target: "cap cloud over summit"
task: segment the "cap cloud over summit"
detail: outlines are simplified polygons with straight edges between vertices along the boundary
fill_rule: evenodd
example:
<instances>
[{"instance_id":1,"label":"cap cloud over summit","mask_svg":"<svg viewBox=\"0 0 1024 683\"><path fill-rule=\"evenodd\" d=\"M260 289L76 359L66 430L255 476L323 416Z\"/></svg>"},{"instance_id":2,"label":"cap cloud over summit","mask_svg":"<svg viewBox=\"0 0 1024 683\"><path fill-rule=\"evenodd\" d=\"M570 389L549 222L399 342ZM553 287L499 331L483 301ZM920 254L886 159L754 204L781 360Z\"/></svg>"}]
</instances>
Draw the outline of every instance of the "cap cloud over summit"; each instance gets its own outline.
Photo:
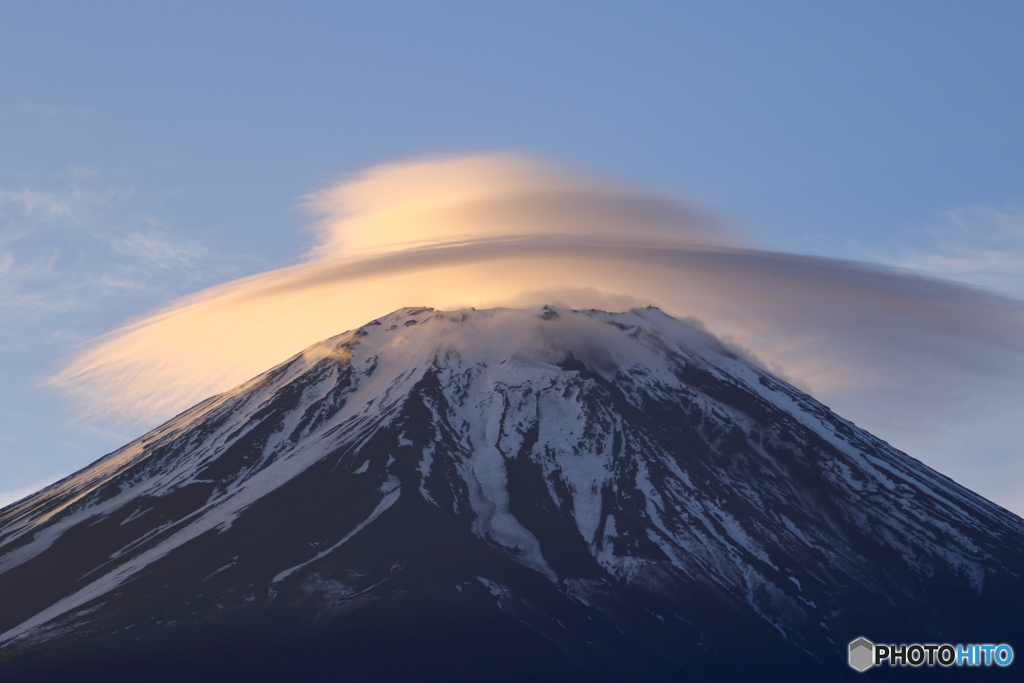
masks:
<instances>
[{"instance_id":1,"label":"cap cloud over summit","mask_svg":"<svg viewBox=\"0 0 1024 683\"><path fill-rule=\"evenodd\" d=\"M965 435L983 450L1005 453L1006 443L1024 441L1024 433L1009 416L1024 408L1024 303L983 290L878 265L753 249L709 210L655 192L580 174L521 155L493 155L415 160L379 166L305 198L316 218L317 242L302 263L230 282L172 303L101 338L76 355L52 380L77 397L87 414L151 424L250 377L311 344L394 309L417 304L442 308L537 305L552 302L571 307L616 309L653 304L676 316L700 319L707 329L903 448L915 447L940 455L948 445L934 441L937 426L961 419ZM1014 476L1005 470L988 483L1005 487ZM1002 490L1004 502L1017 497L1024 510L1024 493ZM956 461L948 451L944 470Z\"/></svg>"}]
</instances>

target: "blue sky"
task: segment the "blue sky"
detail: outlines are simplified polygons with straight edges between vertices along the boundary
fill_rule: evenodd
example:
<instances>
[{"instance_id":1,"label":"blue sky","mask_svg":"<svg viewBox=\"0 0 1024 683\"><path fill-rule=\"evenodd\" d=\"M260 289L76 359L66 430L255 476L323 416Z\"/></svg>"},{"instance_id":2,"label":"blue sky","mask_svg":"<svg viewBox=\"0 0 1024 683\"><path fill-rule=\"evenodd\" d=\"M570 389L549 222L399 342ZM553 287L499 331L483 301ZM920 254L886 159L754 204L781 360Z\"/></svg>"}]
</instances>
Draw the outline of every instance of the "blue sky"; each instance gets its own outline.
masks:
<instances>
[{"instance_id":1,"label":"blue sky","mask_svg":"<svg viewBox=\"0 0 1024 683\"><path fill-rule=\"evenodd\" d=\"M57 390L40 385L78 345L181 295L232 279L295 263L311 245L310 218L298 208L303 196L375 164L424 155L512 150L698 202L724 216L758 248L908 266L1024 297L1024 43L1024 6L1013 2L663 2L302 2L53 3L13 1L0 10L0 492L26 489L74 470L138 434L138 427L79 420ZM965 431L944 438L957 446L932 460L924 437L883 436L1019 513L1024 509L1024 490L1000 482L1024 472L1016 443L956 459L975 440Z\"/></svg>"}]
</instances>

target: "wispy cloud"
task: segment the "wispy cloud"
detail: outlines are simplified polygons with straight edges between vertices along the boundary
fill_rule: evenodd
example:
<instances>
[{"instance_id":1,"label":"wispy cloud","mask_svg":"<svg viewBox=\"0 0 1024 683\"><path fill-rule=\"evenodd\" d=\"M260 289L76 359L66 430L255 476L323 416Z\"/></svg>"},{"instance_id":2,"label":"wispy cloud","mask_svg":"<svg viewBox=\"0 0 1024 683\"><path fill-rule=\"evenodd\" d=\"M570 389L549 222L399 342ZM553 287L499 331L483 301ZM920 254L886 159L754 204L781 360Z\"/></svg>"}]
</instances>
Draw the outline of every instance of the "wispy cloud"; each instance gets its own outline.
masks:
<instances>
[{"instance_id":1,"label":"wispy cloud","mask_svg":"<svg viewBox=\"0 0 1024 683\"><path fill-rule=\"evenodd\" d=\"M194 266L197 260L204 256L207 250L200 245L189 242L172 242L153 235L148 235L137 232L133 232L123 236L115 236L110 238L110 242L115 251L122 254L138 258L148 266L164 269L179 267L189 268Z\"/></svg>"},{"instance_id":2,"label":"wispy cloud","mask_svg":"<svg viewBox=\"0 0 1024 683\"><path fill-rule=\"evenodd\" d=\"M206 252L202 246L188 241L166 237L151 217L134 209L132 202L134 195L130 190L111 188L98 190L72 186L54 190L43 190L28 187L0 189L0 308L5 309L8 322L14 323L12 316L28 318L95 305L113 292L126 289L141 290L161 287L159 271L175 271L178 276L196 268Z\"/></svg>"},{"instance_id":3,"label":"wispy cloud","mask_svg":"<svg viewBox=\"0 0 1024 683\"><path fill-rule=\"evenodd\" d=\"M944 212L930 232L931 244L929 249L910 251L886 261L893 265L928 273L946 278L987 288L1024 299L1024 209L1013 205L1004 207L982 206L963 206Z\"/></svg>"},{"instance_id":4,"label":"wispy cloud","mask_svg":"<svg viewBox=\"0 0 1024 683\"><path fill-rule=\"evenodd\" d=\"M123 206L131 195L130 191L109 189L99 191L73 187L65 188L59 191L43 190L28 187L16 188L0 188L0 217L4 222L4 239L8 240L59 219L65 227L81 225L88 222L95 217L96 213L114 206Z\"/></svg>"}]
</instances>

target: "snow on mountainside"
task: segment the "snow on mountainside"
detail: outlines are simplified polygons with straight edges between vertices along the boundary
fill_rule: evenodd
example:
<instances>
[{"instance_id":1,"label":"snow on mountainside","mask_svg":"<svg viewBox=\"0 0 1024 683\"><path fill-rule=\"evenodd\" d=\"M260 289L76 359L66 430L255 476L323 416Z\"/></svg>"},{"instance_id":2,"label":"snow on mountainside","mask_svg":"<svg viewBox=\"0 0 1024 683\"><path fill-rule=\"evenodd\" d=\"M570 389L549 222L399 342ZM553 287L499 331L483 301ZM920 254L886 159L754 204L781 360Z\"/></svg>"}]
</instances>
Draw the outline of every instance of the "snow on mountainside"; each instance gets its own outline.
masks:
<instances>
[{"instance_id":1,"label":"snow on mountainside","mask_svg":"<svg viewBox=\"0 0 1024 683\"><path fill-rule=\"evenodd\" d=\"M518 660L506 664L526 676L552 670L583 676L628 674L635 680L669 680L681 673L714 681L795 666L811 681L844 678L846 643L859 635L906 642L1004 642L1021 631L1024 522L836 416L819 403L733 353L697 327L651 308L615 313L544 308L532 311L403 309L310 348L232 391L209 399L89 467L0 512L0 656L30 680L37 653L62 653L71 667L89 646L112 654L142 647L156 661L185 661L185 643L237 631L229 659L287 658L299 631L321 667L334 666L341 650L361 680L386 680L400 670L424 680L495 677L490 658L472 659L494 635L537 660L537 671ZM389 651L390 664L355 662L385 641L418 644L415 657ZM748 644L746 653L733 651L737 637Z\"/></svg>"}]
</instances>

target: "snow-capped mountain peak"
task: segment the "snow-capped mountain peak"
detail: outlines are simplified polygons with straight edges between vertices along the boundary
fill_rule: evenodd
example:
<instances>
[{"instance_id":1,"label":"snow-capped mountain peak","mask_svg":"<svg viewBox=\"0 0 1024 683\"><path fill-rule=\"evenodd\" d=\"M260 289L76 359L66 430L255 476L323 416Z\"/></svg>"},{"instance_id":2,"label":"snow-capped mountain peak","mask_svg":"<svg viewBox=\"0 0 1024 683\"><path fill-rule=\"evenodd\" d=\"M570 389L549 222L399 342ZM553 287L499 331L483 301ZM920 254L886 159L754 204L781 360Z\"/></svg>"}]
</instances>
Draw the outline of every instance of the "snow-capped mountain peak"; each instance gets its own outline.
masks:
<instances>
[{"instance_id":1,"label":"snow-capped mountain peak","mask_svg":"<svg viewBox=\"0 0 1024 683\"><path fill-rule=\"evenodd\" d=\"M234 390L211 398L80 472L0 512L0 594L18 596L0 610L0 655L20 661L38 651L67 651L68 642L145 643L167 659L184 656L166 643L196 637L214 624L229 631L261 624L258 640L279 648L299 627L321 635L367 620L390 633L399 628L381 615L433 615L446 629L488 623L533 653L554 645L573 672L641 672L652 680L686 671L721 671L741 678L755 666L783 667L787 656L807 659L813 676L840 676L846 642L876 625L923 640L1014 621L999 591L1021 595L1024 522L840 418L689 322L677 320L652 307L617 313L546 308L459 311L405 308L315 345ZM737 628L755 643L743 656L722 655ZM432 621L416 642L433 642ZM486 668L468 668L465 676L487 675ZM316 661L333 661L318 644Z\"/></svg>"}]
</instances>

